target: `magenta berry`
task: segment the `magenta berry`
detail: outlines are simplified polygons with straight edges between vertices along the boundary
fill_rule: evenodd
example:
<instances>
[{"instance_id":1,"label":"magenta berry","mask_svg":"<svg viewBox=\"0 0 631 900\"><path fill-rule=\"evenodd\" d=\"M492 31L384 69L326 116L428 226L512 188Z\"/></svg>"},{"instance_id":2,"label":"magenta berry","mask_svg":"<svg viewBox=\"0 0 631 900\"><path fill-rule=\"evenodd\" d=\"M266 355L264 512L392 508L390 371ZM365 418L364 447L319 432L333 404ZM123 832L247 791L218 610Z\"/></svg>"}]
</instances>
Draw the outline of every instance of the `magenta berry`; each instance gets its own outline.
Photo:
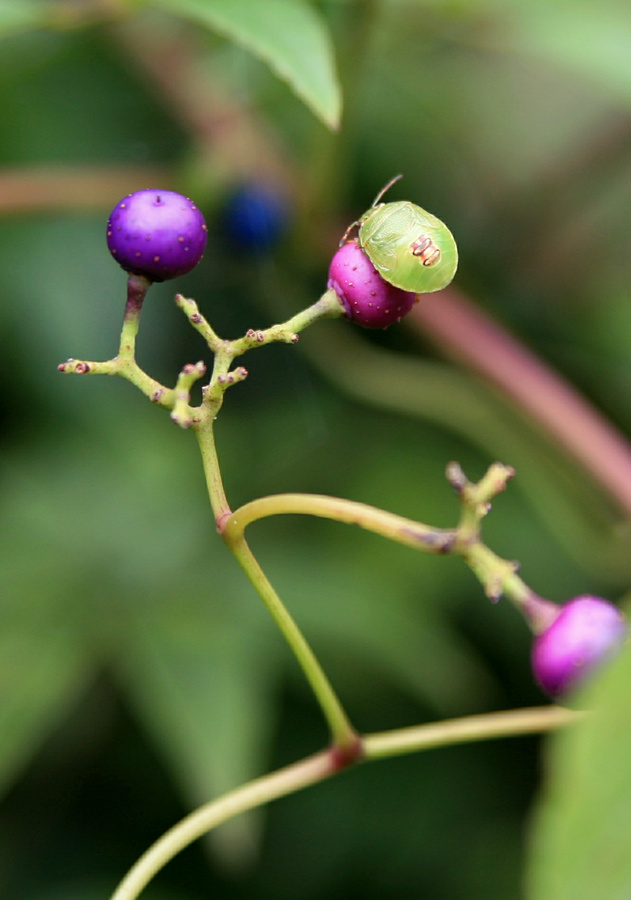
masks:
<instances>
[{"instance_id":1,"label":"magenta berry","mask_svg":"<svg viewBox=\"0 0 631 900\"><path fill-rule=\"evenodd\" d=\"M346 315L356 323L368 328L385 328L398 321L410 311L418 296L414 293L403 291L384 280L368 257L359 246L355 239L342 245L333 257L329 270L328 288L335 291L344 307Z\"/></svg>"},{"instance_id":2,"label":"magenta berry","mask_svg":"<svg viewBox=\"0 0 631 900\"><path fill-rule=\"evenodd\" d=\"M107 228L107 245L114 259L128 272L143 276L155 283L181 276L195 267L202 257L207 242L207 228L203 215L192 201L177 192L152 189L147 189L130 194L118 203L109 217Z\"/></svg>"},{"instance_id":3,"label":"magenta berry","mask_svg":"<svg viewBox=\"0 0 631 900\"><path fill-rule=\"evenodd\" d=\"M535 638L532 653L532 663L535 677L544 690L552 696L564 694L576 686L606 658L620 648L627 635L627 626L625 618L619 609L603 599L589 595L583 595L575 598L560 608L560 613L550 626Z\"/></svg>"}]
</instances>

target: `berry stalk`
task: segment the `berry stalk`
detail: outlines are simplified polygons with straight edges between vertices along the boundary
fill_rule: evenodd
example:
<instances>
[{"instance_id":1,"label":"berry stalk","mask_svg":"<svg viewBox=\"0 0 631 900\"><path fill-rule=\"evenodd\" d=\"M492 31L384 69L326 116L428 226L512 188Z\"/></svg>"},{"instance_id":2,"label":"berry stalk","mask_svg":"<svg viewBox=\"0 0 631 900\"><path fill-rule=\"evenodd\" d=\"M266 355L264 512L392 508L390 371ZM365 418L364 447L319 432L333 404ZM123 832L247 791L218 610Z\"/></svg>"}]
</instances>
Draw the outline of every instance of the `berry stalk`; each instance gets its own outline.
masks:
<instances>
[{"instance_id":1,"label":"berry stalk","mask_svg":"<svg viewBox=\"0 0 631 900\"><path fill-rule=\"evenodd\" d=\"M144 276L129 273L127 283L127 297L119 344L119 350L117 356L105 361L90 361L71 358L58 365L58 371L67 374L94 374L117 375L132 383L146 396L159 406L171 410L175 402L175 391L168 388L153 378L140 367L135 358L136 339L139 329L140 317L144 300L152 282Z\"/></svg>"},{"instance_id":2,"label":"berry stalk","mask_svg":"<svg viewBox=\"0 0 631 900\"><path fill-rule=\"evenodd\" d=\"M127 284L127 298L122 329L118 358L135 359L135 345L143 303L151 283L149 279L141 275L129 274Z\"/></svg>"},{"instance_id":3,"label":"berry stalk","mask_svg":"<svg viewBox=\"0 0 631 900\"><path fill-rule=\"evenodd\" d=\"M243 505L226 519L224 538L240 539L248 525L259 519L278 514L306 514L359 526L389 539L425 553L440 555L459 555L480 581L487 596L495 602L504 594L520 609L530 623L539 612L542 601L516 574L517 566L515 562L502 559L483 543L480 537L480 522L489 511L491 499L505 488L507 479L513 475L512 469L499 463L493 464L478 483L470 482L456 463L450 463L447 472L448 478L459 494L461 505L460 523L454 529L439 529L362 503L324 495L308 494L280 494L256 499ZM532 606L536 598L541 602L535 610Z\"/></svg>"}]
</instances>

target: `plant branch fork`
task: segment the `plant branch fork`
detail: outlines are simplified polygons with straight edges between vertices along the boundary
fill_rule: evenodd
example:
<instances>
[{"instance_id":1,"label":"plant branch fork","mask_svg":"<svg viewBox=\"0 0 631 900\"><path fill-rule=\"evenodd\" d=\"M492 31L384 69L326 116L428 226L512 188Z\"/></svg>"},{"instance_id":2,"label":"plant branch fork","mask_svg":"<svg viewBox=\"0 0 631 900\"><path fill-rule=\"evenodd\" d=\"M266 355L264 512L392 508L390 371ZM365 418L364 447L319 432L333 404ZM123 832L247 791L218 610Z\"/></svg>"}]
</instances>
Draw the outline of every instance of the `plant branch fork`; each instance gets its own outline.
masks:
<instances>
[{"instance_id":1,"label":"plant branch fork","mask_svg":"<svg viewBox=\"0 0 631 900\"><path fill-rule=\"evenodd\" d=\"M210 500L218 532L260 596L303 671L331 732L329 749L251 782L198 809L171 829L140 858L120 884L111 900L134 900L148 882L171 858L203 833L242 812L318 782L358 761L382 758L451 743L551 730L573 721L577 714L556 706L471 717L364 736L358 735L311 647L273 587L244 538L247 525L272 515L305 514L358 526L422 552L437 555L457 555L469 566L492 602L504 595L522 612L531 625L543 601L517 576L517 563L499 558L481 539L481 525L495 497L504 490L514 473L511 467L494 462L479 482L470 482L457 462L448 464L446 476L460 501L460 516L455 528L441 529L361 503L324 495L289 493L257 498L232 511L226 496L214 439L214 423L228 388L245 380L248 369L233 363L248 351L275 342L296 343L302 330L320 319L343 316L342 306L334 290L327 290L316 303L284 322L263 330L249 329L243 337L227 341L218 336L193 301L178 293L175 302L214 355L209 379L201 388L201 404L191 404L192 388L208 374L203 359L183 366L172 389L157 381L139 366L134 355L143 301L152 282L140 276L130 275L118 355L103 362L69 359L58 367L63 373L120 375L134 385L154 403L170 412L171 419L182 429L191 429L197 436Z\"/></svg>"}]
</instances>

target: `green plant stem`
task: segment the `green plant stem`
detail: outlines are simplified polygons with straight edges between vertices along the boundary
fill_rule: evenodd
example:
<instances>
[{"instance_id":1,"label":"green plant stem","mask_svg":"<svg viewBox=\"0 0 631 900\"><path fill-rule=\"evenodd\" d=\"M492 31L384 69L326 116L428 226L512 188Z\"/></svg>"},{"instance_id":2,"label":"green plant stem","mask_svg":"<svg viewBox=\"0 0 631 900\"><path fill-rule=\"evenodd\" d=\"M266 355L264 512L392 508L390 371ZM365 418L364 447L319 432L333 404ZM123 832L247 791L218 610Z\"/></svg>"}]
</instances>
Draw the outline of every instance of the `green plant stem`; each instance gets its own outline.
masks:
<instances>
[{"instance_id":1,"label":"green plant stem","mask_svg":"<svg viewBox=\"0 0 631 900\"><path fill-rule=\"evenodd\" d=\"M367 735L362 738L363 758L367 760L380 759L437 747L505 737L546 732L572 723L585 714L564 707L556 706L543 706L469 716Z\"/></svg>"},{"instance_id":2,"label":"green plant stem","mask_svg":"<svg viewBox=\"0 0 631 900\"><path fill-rule=\"evenodd\" d=\"M226 389L248 376L243 366L230 371L234 359L250 349L276 341L295 343L301 330L320 319L343 316L343 308L334 291L328 289L316 302L287 321L262 331L249 330L243 338L233 341L223 341L208 324L193 300L177 294L176 303L199 333L204 337L215 358L210 384L202 388L202 405L194 407L189 404L192 384L204 375L206 368L203 361L183 367L174 390L166 388L142 371L135 360L135 346L143 300L150 285L146 279L131 274L128 279L128 296L117 358L100 363L69 360L59 366L61 372L81 374L118 374L133 383L154 402L171 410L171 418L182 428L193 428L198 439L211 505L218 530L263 600L302 668L321 707L330 729L333 744L340 757L354 758L357 751L356 735L338 698L309 645L260 567L243 536L226 535L224 526L231 513L222 480L214 437L214 421L222 405Z\"/></svg>"},{"instance_id":3,"label":"green plant stem","mask_svg":"<svg viewBox=\"0 0 631 900\"><path fill-rule=\"evenodd\" d=\"M221 533L223 521L230 516L231 512L225 492L218 459L214 435L214 417L211 410L193 426L198 441L210 502L218 529Z\"/></svg>"},{"instance_id":4,"label":"green plant stem","mask_svg":"<svg viewBox=\"0 0 631 900\"><path fill-rule=\"evenodd\" d=\"M339 700L311 648L266 576L242 534L227 531L224 524L230 520L231 514L222 481L213 432L213 415L203 417L195 427L202 457L211 504L219 532L227 545L249 578L293 652L305 675L319 703L328 724L334 746L342 753L352 757L357 751L357 737Z\"/></svg>"},{"instance_id":5,"label":"green plant stem","mask_svg":"<svg viewBox=\"0 0 631 900\"><path fill-rule=\"evenodd\" d=\"M176 399L175 391L165 386L144 372L131 356L122 357L118 356L106 361L93 361L70 359L58 366L58 371L66 374L93 375L118 375L131 383L136 387L156 405L168 410L172 410Z\"/></svg>"},{"instance_id":6,"label":"green plant stem","mask_svg":"<svg viewBox=\"0 0 631 900\"><path fill-rule=\"evenodd\" d=\"M350 760L340 760L334 750L329 749L254 780L201 807L179 822L150 847L128 872L112 896L110 900L135 900L153 877L179 852L205 833L241 813L323 781L345 768ZM366 735L361 741L363 752L354 759L374 760L447 745L550 731L576 721L582 714L558 706L547 706L466 717L387 732Z\"/></svg>"},{"instance_id":7,"label":"green plant stem","mask_svg":"<svg viewBox=\"0 0 631 900\"><path fill-rule=\"evenodd\" d=\"M208 346L216 356L216 370L225 375L233 359L242 355L250 350L273 342L296 343L299 339L299 333L319 320L327 318L338 318L344 315L344 307L333 289L327 289L315 303L297 313L287 321L273 325L263 330L250 329L243 337L229 341L222 340L214 331L201 313L195 301L180 294L176 295L175 303L182 310L191 324L205 340Z\"/></svg>"},{"instance_id":8,"label":"green plant stem","mask_svg":"<svg viewBox=\"0 0 631 900\"><path fill-rule=\"evenodd\" d=\"M127 298L120 339L118 354L113 358L102 362L70 359L58 366L58 370L66 374L94 374L119 375L134 385L155 404L163 408L172 410L177 398L176 391L169 389L142 370L135 358L136 339L139 330L140 316L146 294L151 285L149 280L141 276L130 274L127 281Z\"/></svg>"},{"instance_id":9,"label":"green plant stem","mask_svg":"<svg viewBox=\"0 0 631 900\"><path fill-rule=\"evenodd\" d=\"M357 736L334 690L307 641L262 570L256 558L244 538L224 537L228 546L264 602L273 619L294 653L312 689L330 728L333 745L340 751L350 757L356 756L357 750Z\"/></svg>"},{"instance_id":10,"label":"green plant stem","mask_svg":"<svg viewBox=\"0 0 631 900\"><path fill-rule=\"evenodd\" d=\"M487 597L494 602L498 601L505 594L517 607L521 608L526 600L532 593L530 589L516 574L517 564L512 561L504 560L478 539L459 542L453 550L460 556L480 582Z\"/></svg>"},{"instance_id":11,"label":"green plant stem","mask_svg":"<svg viewBox=\"0 0 631 900\"><path fill-rule=\"evenodd\" d=\"M459 555L480 581L488 597L496 601L503 593L525 614L534 596L533 591L516 575L516 563L501 558L483 543L469 527L469 515L462 516L467 528L464 538L459 529L438 529L362 503L325 495L288 493L268 496L248 502L231 514L225 523L225 536L231 539L238 539L252 522L265 517L281 514L307 514L358 526L422 552L441 555L448 554Z\"/></svg>"},{"instance_id":12,"label":"green plant stem","mask_svg":"<svg viewBox=\"0 0 631 900\"><path fill-rule=\"evenodd\" d=\"M129 274L127 284L127 298L121 335L118 358L135 360L135 348L143 302L151 283L148 279L137 275Z\"/></svg>"},{"instance_id":13,"label":"green plant stem","mask_svg":"<svg viewBox=\"0 0 631 900\"><path fill-rule=\"evenodd\" d=\"M287 493L268 496L248 502L234 512L226 522L225 531L227 535L236 537L242 534L247 526L258 519L279 514L305 514L334 520L348 524L354 524L385 537L416 549L422 549L426 552L439 554L446 553L456 540L457 534L454 529L437 529L392 513L359 502L326 495L295 493Z\"/></svg>"},{"instance_id":14,"label":"green plant stem","mask_svg":"<svg viewBox=\"0 0 631 900\"><path fill-rule=\"evenodd\" d=\"M178 853L201 836L224 822L241 813L321 781L333 774L335 770L331 763L330 751L324 751L250 782L201 807L179 822L157 840L138 860L122 881L112 896L110 900L134 900L154 876Z\"/></svg>"},{"instance_id":15,"label":"green plant stem","mask_svg":"<svg viewBox=\"0 0 631 900\"><path fill-rule=\"evenodd\" d=\"M273 342L297 343L299 337L299 333L317 321L328 318L341 318L344 314L344 309L340 300L334 290L328 288L316 302L298 313L285 322L274 325L262 331L249 331L245 337L230 342L234 356L239 356L255 346L261 346Z\"/></svg>"}]
</instances>

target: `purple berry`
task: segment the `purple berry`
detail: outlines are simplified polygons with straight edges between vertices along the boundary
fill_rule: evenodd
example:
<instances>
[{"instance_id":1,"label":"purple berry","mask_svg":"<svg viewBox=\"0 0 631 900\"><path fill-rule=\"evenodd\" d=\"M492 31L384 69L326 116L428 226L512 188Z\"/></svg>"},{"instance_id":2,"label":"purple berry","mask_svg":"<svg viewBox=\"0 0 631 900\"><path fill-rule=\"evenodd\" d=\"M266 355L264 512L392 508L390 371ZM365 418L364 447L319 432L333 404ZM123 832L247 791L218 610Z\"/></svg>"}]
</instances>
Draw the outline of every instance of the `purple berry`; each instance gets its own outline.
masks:
<instances>
[{"instance_id":1,"label":"purple berry","mask_svg":"<svg viewBox=\"0 0 631 900\"><path fill-rule=\"evenodd\" d=\"M333 257L329 270L328 288L335 291L344 307L346 315L356 323L368 328L385 328L398 321L409 312L418 297L415 293L404 291L385 281L378 272L368 257L359 246L355 239L342 245Z\"/></svg>"},{"instance_id":2,"label":"purple berry","mask_svg":"<svg viewBox=\"0 0 631 900\"><path fill-rule=\"evenodd\" d=\"M609 656L620 648L627 635L627 626L625 618L619 609L603 599L589 595L582 595L573 599L563 606L554 622L535 639L532 652L532 663L535 677L544 690L553 696L564 694L577 685Z\"/></svg>"},{"instance_id":3,"label":"purple berry","mask_svg":"<svg viewBox=\"0 0 631 900\"><path fill-rule=\"evenodd\" d=\"M109 217L107 228L107 241L108 247L115 260L128 272L143 276L155 283L181 276L195 267L202 257L207 242L207 228L203 215L191 200L176 192L153 189L147 189L130 194L118 203Z\"/></svg>"}]
</instances>

